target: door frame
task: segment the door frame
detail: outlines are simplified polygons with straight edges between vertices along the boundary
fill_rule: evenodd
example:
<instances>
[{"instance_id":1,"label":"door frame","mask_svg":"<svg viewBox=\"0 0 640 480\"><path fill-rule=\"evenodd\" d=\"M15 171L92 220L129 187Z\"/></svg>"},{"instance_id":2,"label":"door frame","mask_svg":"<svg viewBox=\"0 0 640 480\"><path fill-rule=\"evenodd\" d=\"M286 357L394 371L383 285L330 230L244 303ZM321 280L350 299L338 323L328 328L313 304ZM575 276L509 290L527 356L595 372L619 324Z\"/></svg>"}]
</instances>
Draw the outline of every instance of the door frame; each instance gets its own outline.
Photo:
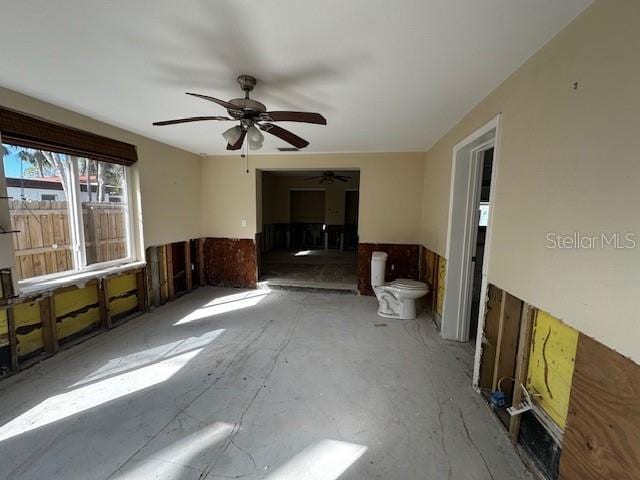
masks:
<instances>
[{"instance_id":1,"label":"door frame","mask_svg":"<svg viewBox=\"0 0 640 480\"><path fill-rule=\"evenodd\" d=\"M479 199L483 157L482 153L493 147L494 151L490 189L489 212L482 271L481 298L478 322L478 334L476 338L476 361L474 367L474 386L479 372L478 358L483 331L487 286L487 278L495 213L495 191L499 162L499 143L502 115L498 115L454 146L453 151L446 252L447 268L445 283L445 294L441 333L443 338L464 342L469 340L471 292L473 269L472 257L476 232L478 211L475 207Z\"/></svg>"}]
</instances>

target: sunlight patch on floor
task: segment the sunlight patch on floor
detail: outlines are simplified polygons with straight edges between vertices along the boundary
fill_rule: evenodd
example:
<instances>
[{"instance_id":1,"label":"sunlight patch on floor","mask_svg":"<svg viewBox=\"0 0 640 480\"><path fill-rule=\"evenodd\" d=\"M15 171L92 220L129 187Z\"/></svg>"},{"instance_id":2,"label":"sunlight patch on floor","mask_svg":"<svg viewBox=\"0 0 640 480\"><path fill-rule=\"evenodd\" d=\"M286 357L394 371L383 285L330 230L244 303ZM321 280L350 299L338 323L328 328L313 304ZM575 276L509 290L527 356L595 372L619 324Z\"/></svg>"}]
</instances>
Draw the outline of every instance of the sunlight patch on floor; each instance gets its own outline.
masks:
<instances>
[{"instance_id":1,"label":"sunlight patch on floor","mask_svg":"<svg viewBox=\"0 0 640 480\"><path fill-rule=\"evenodd\" d=\"M367 451L367 447L358 444L334 440L323 440L312 445L281 466L264 480L336 480Z\"/></svg>"},{"instance_id":2,"label":"sunlight patch on floor","mask_svg":"<svg viewBox=\"0 0 640 480\"><path fill-rule=\"evenodd\" d=\"M74 416L111 401L167 381L199 353L202 349L197 349L186 353L119 375L66 392L49 398L4 425L0 429L0 442L64 419Z\"/></svg>"},{"instance_id":3,"label":"sunlight patch on floor","mask_svg":"<svg viewBox=\"0 0 640 480\"><path fill-rule=\"evenodd\" d=\"M232 432L234 428L233 424L222 422L215 422L188 435L155 452L144 458L134 459L124 467L122 472L116 478L120 480L132 480L161 478L166 479L182 479L185 470L198 470L193 460L199 455L226 439Z\"/></svg>"},{"instance_id":4,"label":"sunlight patch on floor","mask_svg":"<svg viewBox=\"0 0 640 480\"><path fill-rule=\"evenodd\" d=\"M267 289L259 289L220 297L191 312L177 321L174 325L180 325L207 318L213 316L255 306L263 300L271 291Z\"/></svg>"},{"instance_id":5,"label":"sunlight patch on floor","mask_svg":"<svg viewBox=\"0 0 640 480\"><path fill-rule=\"evenodd\" d=\"M206 333L200 336L183 339L124 356L109 360L106 364L74 384L71 387L79 386L112 375L143 366L169 356L175 356L191 350L203 347L211 343L225 331L225 329L218 329Z\"/></svg>"}]
</instances>

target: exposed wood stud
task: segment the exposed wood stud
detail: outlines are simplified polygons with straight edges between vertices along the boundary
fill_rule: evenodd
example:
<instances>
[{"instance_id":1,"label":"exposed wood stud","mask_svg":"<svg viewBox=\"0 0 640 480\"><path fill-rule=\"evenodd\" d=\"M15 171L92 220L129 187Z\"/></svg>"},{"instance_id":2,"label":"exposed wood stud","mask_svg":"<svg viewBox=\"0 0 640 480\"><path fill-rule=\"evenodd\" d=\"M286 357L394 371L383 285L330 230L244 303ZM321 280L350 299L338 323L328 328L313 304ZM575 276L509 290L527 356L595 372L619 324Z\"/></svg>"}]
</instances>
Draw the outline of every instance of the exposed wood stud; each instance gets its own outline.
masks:
<instances>
[{"instance_id":1,"label":"exposed wood stud","mask_svg":"<svg viewBox=\"0 0 640 480\"><path fill-rule=\"evenodd\" d=\"M149 273L149 280L151 294L147 302L155 307L159 306L161 302L160 289L160 280L158 252L158 247L149 247L148 252L149 252L147 270Z\"/></svg>"},{"instance_id":2,"label":"exposed wood stud","mask_svg":"<svg viewBox=\"0 0 640 480\"><path fill-rule=\"evenodd\" d=\"M139 269L136 274L137 292L138 305L138 309L141 313L147 310L147 300L146 277L146 269Z\"/></svg>"},{"instance_id":3,"label":"exposed wood stud","mask_svg":"<svg viewBox=\"0 0 640 480\"><path fill-rule=\"evenodd\" d=\"M165 248L166 261L166 265L167 275L166 273L168 300L172 301L175 299L174 280L173 263L173 259L172 244L168 244Z\"/></svg>"},{"instance_id":4,"label":"exposed wood stud","mask_svg":"<svg viewBox=\"0 0 640 480\"><path fill-rule=\"evenodd\" d=\"M98 296L100 312L101 326L102 328L107 330L112 327L112 321L109 302L108 284L108 280L109 279L105 278L100 280L98 287Z\"/></svg>"},{"instance_id":5,"label":"exposed wood stud","mask_svg":"<svg viewBox=\"0 0 640 480\"><path fill-rule=\"evenodd\" d=\"M197 239L198 257L197 259L199 268L198 267L199 277L199 285L204 287L205 283L205 272L204 251L204 247L205 239L203 238Z\"/></svg>"},{"instance_id":6,"label":"exposed wood stud","mask_svg":"<svg viewBox=\"0 0 640 480\"><path fill-rule=\"evenodd\" d=\"M167 249L165 245L157 247L158 267L159 275L160 297L160 305L166 303L168 299L168 275L167 270L166 255Z\"/></svg>"},{"instance_id":7,"label":"exposed wood stud","mask_svg":"<svg viewBox=\"0 0 640 480\"><path fill-rule=\"evenodd\" d=\"M495 351L495 355L493 367L493 372L491 386L491 388L494 392L497 388L498 378L499 361L501 353L503 331L504 325L504 311L505 305L506 291L502 291L501 294L500 307L500 311L498 319L497 337L496 342Z\"/></svg>"},{"instance_id":8,"label":"exposed wood stud","mask_svg":"<svg viewBox=\"0 0 640 480\"><path fill-rule=\"evenodd\" d=\"M55 300L53 294L39 302L40 310L40 317L42 325L42 330L44 349L46 353L51 354L56 353L59 348L55 311Z\"/></svg>"},{"instance_id":9,"label":"exposed wood stud","mask_svg":"<svg viewBox=\"0 0 640 480\"><path fill-rule=\"evenodd\" d=\"M187 292L191 291L193 287L192 278L192 267L191 254L190 241L184 241L184 260L185 268L186 284L186 288Z\"/></svg>"},{"instance_id":10,"label":"exposed wood stud","mask_svg":"<svg viewBox=\"0 0 640 480\"><path fill-rule=\"evenodd\" d=\"M8 331L10 351L10 366L12 371L18 371L18 363L17 340L15 323L14 314L14 310L15 309L11 308L6 310L7 327Z\"/></svg>"},{"instance_id":11,"label":"exposed wood stud","mask_svg":"<svg viewBox=\"0 0 640 480\"><path fill-rule=\"evenodd\" d=\"M490 283L487 293L486 307L482 340L482 349L479 384L480 388L485 389L491 389L493 385L494 371L498 341L499 324L502 305L502 291Z\"/></svg>"},{"instance_id":12,"label":"exposed wood stud","mask_svg":"<svg viewBox=\"0 0 640 480\"><path fill-rule=\"evenodd\" d=\"M495 390L502 378L510 379L514 379L518 344L519 329L521 321L522 301L503 290L501 313L501 317L498 344L498 349L496 357L493 384ZM513 392L513 380L509 380L501 384L501 390L510 398Z\"/></svg>"},{"instance_id":13,"label":"exposed wood stud","mask_svg":"<svg viewBox=\"0 0 640 480\"><path fill-rule=\"evenodd\" d=\"M528 368L531 345L531 339L535 313L535 309L525 302L522 308L518 345L518 349L516 361L515 380L514 384L515 388L513 395L512 404L517 407L522 401L523 393L520 385L525 385ZM513 441L517 442L520 427L521 415L511 417L509 429L510 436Z\"/></svg>"}]
</instances>

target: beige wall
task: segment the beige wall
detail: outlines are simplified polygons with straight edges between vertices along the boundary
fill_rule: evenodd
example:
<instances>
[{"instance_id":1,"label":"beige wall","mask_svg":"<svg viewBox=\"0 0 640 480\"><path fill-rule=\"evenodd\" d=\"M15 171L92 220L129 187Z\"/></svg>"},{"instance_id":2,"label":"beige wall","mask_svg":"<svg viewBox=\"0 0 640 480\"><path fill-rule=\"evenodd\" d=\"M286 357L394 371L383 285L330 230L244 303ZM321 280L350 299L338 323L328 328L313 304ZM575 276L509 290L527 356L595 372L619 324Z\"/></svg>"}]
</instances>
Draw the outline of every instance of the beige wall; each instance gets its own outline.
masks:
<instances>
[{"instance_id":1,"label":"beige wall","mask_svg":"<svg viewBox=\"0 0 640 480\"><path fill-rule=\"evenodd\" d=\"M553 250L546 248L547 232L595 234L602 232L640 233L640 96L637 89L640 84L640 3L635 0L597 1L475 108L427 153L425 165L422 243L443 256L446 242L452 150L456 143L502 111L502 119L492 250L489 266L489 281L560 318L572 326L640 363L640 314L636 298L640 289L640 249Z\"/></svg>"},{"instance_id":2,"label":"beige wall","mask_svg":"<svg viewBox=\"0 0 640 480\"><path fill-rule=\"evenodd\" d=\"M263 201L263 223L288 223L290 219L290 189L322 189L325 193L323 221L330 225L344 225L346 190L357 190L359 186L359 172L353 171L351 172L336 172L350 177L349 182L336 182L332 184L325 183L321 184L317 181L304 181L305 176L277 176L265 171L262 175L262 187L264 192ZM318 172L312 172L308 176L315 176ZM259 221L257 227L260 231L261 225Z\"/></svg>"},{"instance_id":3,"label":"beige wall","mask_svg":"<svg viewBox=\"0 0 640 480\"><path fill-rule=\"evenodd\" d=\"M201 236L202 224L201 183L200 179L201 163L199 157L193 154L106 124L64 109L0 87L0 105L73 127L92 132L136 145L139 159L136 169L139 176L143 221L144 245L157 245Z\"/></svg>"},{"instance_id":4,"label":"beige wall","mask_svg":"<svg viewBox=\"0 0 640 480\"><path fill-rule=\"evenodd\" d=\"M215 156L204 159L202 180L203 190L203 214L205 235L217 237L244 238L253 238L257 232L256 215L256 169L360 170L360 212L359 233L361 242L418 243L420 239L420 222L424 161L423 153L376 153L372 154L334 154L254 155L250 157L250 174L246 173L239 156ZM241 226L246 220L246 227Z\"/></svg>"}]
</instances>

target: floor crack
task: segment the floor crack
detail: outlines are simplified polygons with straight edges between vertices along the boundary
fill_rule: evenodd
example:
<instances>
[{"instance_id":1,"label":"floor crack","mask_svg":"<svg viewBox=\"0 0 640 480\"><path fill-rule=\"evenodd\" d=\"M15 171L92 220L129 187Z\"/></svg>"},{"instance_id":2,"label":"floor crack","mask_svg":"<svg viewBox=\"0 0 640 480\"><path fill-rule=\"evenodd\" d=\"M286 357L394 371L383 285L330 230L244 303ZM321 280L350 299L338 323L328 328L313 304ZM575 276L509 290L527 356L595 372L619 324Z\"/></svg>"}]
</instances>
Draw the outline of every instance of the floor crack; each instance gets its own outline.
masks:
<instances>
[{"instance_id":1,"label":"floor crack","mask_svg":"<svg viewBox=\"0 0 640 480\"><path fill-rule=\"evenodd\" d=\"M488 473L492 480L496 480L495 479L484 456L475 442L472 438L467 426L463 413L461 409L459 409L459 415L467 437L469 441L473 446L481 458L486 469Z\"/></svg>"}]
</instances>

